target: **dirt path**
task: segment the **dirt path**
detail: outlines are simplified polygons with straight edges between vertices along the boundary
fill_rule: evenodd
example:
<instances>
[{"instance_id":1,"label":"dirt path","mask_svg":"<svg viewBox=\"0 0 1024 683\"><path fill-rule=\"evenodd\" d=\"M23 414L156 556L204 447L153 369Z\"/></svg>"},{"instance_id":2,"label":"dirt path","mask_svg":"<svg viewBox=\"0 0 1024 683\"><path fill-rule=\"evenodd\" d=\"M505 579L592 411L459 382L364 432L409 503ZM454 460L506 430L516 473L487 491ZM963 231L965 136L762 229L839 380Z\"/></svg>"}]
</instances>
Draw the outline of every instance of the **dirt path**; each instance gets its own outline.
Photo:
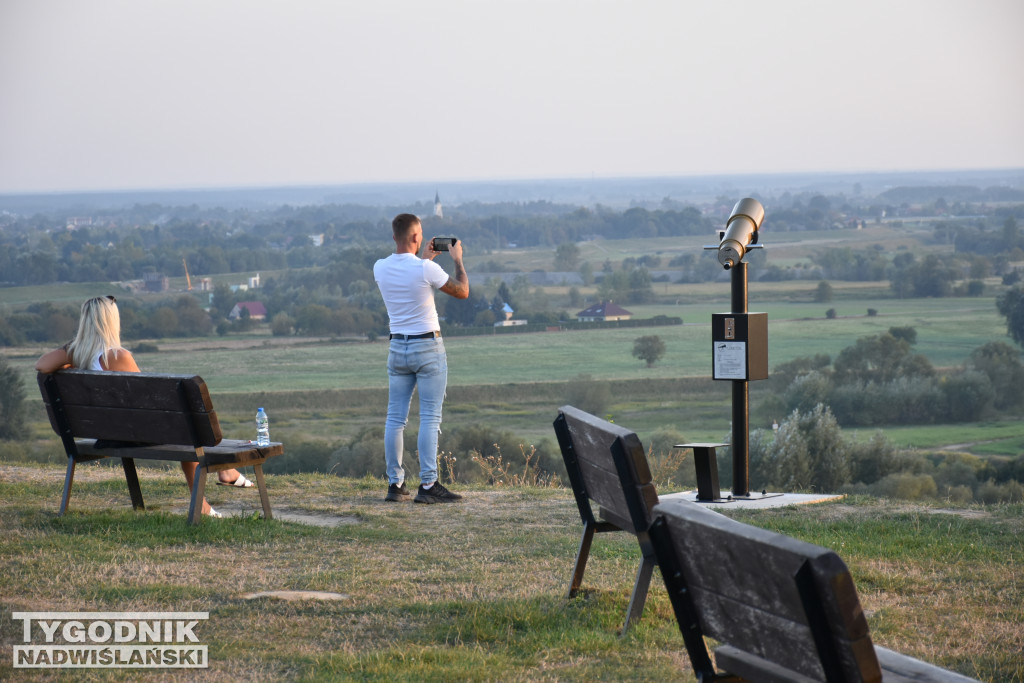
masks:
<instances>
[{"instance_id":1,"label":"dirt path","mask_svg":"<svg viewBox=\"0 0 1024 683\"><path fill-rule=\"evenodd\" d=\"M986 440L953 444L945 445L935 447L939 450L950 450L955 451L966 450L978 445L1001 442L1009 439L990 439Z\"/></svg>"}]
</instances>

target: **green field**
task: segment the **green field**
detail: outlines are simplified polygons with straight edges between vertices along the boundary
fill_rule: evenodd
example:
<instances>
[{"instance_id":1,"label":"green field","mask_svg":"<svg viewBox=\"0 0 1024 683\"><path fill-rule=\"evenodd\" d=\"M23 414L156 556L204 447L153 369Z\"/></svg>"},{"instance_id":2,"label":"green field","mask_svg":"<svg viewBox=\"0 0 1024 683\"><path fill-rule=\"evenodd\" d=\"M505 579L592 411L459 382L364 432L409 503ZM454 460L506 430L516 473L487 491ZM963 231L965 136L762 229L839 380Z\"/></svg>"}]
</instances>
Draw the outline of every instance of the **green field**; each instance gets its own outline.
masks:
<instances>
[{"instance_id":1,"label":"green field","mask_svg":"<svg viewBox=\"0 0 1024 683\"><path fill-rule=\"evenodd\" d=\"M627 306L637 317L670 316L683 318L683 326L589 330L446 338L450 371L445 419L448 424L482 424L496 431L511 431L527 442L551 437L550 421L580 375L611 386L608 415L643 435L661 429L672 430L692 440L718 440L728 432L730 417L729 382L711 382L710 314L729 310L730 284L723 272L719 281L690 284L654 282L654 303ZM270 410L277 438L338 441L382 421L387 343L382 340L277 338L260 328L245 336L152 340L160 351L137 356L146 371L200 374L210 385L227 437L248 438L252 413L260 403ZM895 326L917 330L916 350L941 369L963 365L973 350L990 341L1008 341L1004 319L996 312L995 299L1002 286L990 277L984 296L972 298L893 299L886 282L832 282L833 300L824 304L812 301L818 281L749 282L749 310L766 312L769 320L769 367L816 354L836 355L862 336L879 334ZM888 252L909 248L922 253L949 249L931 242L927 224L894 227L885 225L854 231L764 234L769 263L805 263L822 249L840 247L883 249ZM637 240L601 240L579 243L581 258L598 268L605 261L655 254L665 267L673 257L698 250L708 239L692 237ZM900 445L931 448L967 443L988 454L1019 454L1022 435L1014 431L997 439L975 437L969 425L919 427L904 439L904 427L889 430ZM71 305L116 286L111 283L0 288L0 310L8 311L39 300ZM554 250L542 248L473 251L467 248L467 268L490 259L522 272L552 267ZM45 345L1 349L25 380L37 435L44 436L32 364ZM665 356L651 369L630 355L635 338L653 333L666 343ZM783 416L758 413L757 406L770 395L767 382L751 383L752 428L764 428ZM542 293L556 310L575 311L569 304L569 287L544 287ZM181 277L170 280L173 291L158 295L123 293L144 302L179 296L186 285ZM215 282L241 282L250 274L216 275ZM596 287L581 287L583 297L596 297ZM826 319L828 309L835 309L835 319Z\"/></svg>"},{"instance_id":2,"label":"green field","mask_svg":"<svg viewBox=\"0 0 1024 683\"><path fill-rule=\"evenodd\" d=\"M727 301L636 306L636 316L670 315L684 318L683 326L594 330L446 338L451 378L445 418L449 424L481 423L531 441L551 437L550 423L557 407L566 401L567 385L583 374L615 386L608 413L643 436L658 429L672 429L694 440L719 440L728 432L730 416L729 382L711 382L710 315L728 309ZM271 411L277 438L345 440L365 426L382 421L387 341L274 338L265 333L244 337L156 340L160 352L139 355L137 361L146 371L199 374L209 383L228 438L248 437L251 415L258 402ZM834 357L861 336L878 334L893 326L913 326L918 334L916 349L939 367L960 366L974 349L989 341L1005 339L1005 327L990 297L936 300L860 299L837 305L839 316L831 321L823 316L824 305L764 299L750 304L750 310L765 311L769 317L769 366L824 352ZM1011 455L1020 452L1019 441L958 436L963 424L941 429L932 425L919 431L945 435L928 441L906 441L906 445L920 447L984 441L986 450ZM33 415L41 418L32 364L44 346L3 349L26 383ZM645 334L658 334L666 342L667 354L651 369L630 355L634 339ZM752 406L767 394L767 382L751 383ZM754 412L752 428L767 427L773 417ZM876 308L878 316L867 317L866 308Z\"/></svg>"},{"instance_id":3,"label":"green field","mask_svg":"<svg viewBox=\"0 0 1024 683\"><path fill-rule=\"evenodd\" d=\"M903 448L965 450L976 454L997 455L1015 455L1024 452L1024 425L1018 419L998 422L986 422L946 425L906 426L891 426L884 429L886 436L894 443ZM860 430L855 433L857 439L869 439L875 430Z\"/></svg>"},{"instance_id":4,"label":"green field","mask_svg":"<svg viewBox=\"0 0 1024 683\"><path fill-rule=\"evenodd\" d=\"M564 382L584 373L606 380L637 380L710 376L710 314L725 311L729 304L705 303L635 306L637 318L661 315L682 317L683 326L612 329L446 338L452 386L495 385L530 382ZM772 366L805 356L824 353L833 357L860 337L882 333L893 326L912 326L918 331L916 349L939 367L961 365L975 348L989 341L1006 339L1005 325L990 297L913 300L884 300L864 299L844 305L828 304L837 309L838 318L829 320L824 315L825 305L764 301L751 303L750 310L767 312L769 323L769 361ZM139 363L151 372L200 373L216 392L235 393L377 388L385 386L386 341L344 340L285 340L254 334L246 339L213 337L187 340L155 340L161 351L140 356ZM652 333L666 341L666 355L650 370L630 354L634 339ZM30 362L45 346L3 349L29 380L32 375ZM878 316L867 317L866 308L876 308Z\"/></svg>"}]
</instances>

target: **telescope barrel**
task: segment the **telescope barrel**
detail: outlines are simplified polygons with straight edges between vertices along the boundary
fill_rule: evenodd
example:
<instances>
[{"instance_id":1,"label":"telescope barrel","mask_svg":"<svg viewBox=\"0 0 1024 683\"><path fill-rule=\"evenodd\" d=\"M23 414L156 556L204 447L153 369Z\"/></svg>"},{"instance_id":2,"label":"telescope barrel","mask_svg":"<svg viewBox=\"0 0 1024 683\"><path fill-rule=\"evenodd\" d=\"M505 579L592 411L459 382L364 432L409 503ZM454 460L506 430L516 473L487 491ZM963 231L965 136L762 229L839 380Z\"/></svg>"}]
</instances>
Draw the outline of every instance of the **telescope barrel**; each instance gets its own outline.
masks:
<instances>
[{"instance_id":1,"label":"telescope barrel","mask_svg":"<svg viewBox=\"0 0 1024 683\"><path fill-rule=\"evenodd\" d=\"M753 241L763 221L764 215L764 208L755 198L743 198L734 207L727 222L726 230L719 246L718 259L725 269L729 269L739 263L743 258L747 250L748 245Z\"/></svg>"}]
</instances>

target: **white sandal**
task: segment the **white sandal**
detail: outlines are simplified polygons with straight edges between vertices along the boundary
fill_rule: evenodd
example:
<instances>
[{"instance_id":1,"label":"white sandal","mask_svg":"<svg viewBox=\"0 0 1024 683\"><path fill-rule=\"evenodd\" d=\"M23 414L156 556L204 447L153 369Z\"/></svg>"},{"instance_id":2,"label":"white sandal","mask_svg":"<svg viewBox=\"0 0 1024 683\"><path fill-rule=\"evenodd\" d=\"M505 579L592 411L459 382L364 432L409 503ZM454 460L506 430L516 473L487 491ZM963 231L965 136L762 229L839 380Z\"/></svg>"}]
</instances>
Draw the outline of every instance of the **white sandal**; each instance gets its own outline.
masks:
<instances>
[{"instance_id":1,"label":"white sandal","mask_svg":"<svg viewBox=\"0 0 1024 683\"><path fill-rule=\"evenodd\" d=\"M205 513L205 516L208 516L212 518L219 519L223 518L223 514L217 511L211 506L209 512Z\"/></svg>"},{"instance_id":2,"label":"white sandal","mask_svg":"<svg viewBox=\"0 0 1024 683\"><path fill-rule=\"evenodd\" d=\"M233 482L227 482L217 481L218 485L231 486L243 488L249 488L254 487L254 483L243 475L240 472L238 478Z\"/></svg>"}]
</instances>

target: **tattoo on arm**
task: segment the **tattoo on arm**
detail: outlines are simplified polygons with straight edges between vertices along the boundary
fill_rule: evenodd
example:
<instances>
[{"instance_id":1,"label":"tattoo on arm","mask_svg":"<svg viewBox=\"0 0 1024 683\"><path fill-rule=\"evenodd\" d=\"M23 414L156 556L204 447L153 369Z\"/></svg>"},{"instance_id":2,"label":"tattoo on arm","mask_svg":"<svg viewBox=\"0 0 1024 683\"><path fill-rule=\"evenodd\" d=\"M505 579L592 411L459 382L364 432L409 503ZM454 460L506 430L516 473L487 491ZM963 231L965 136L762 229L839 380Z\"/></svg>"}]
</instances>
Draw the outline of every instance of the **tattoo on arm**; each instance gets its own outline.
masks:
<instances>
[{"instance_id":1,"label":"tattoo on arm","mask_svg":"<svg viewBox=\"0 0 1024 683\"><path fill-rule=\"evenodd\" d=\"M462 261L455 263L455 276L451 278L441 287L441 291L457 299L466 299L469 295L469 287L468 276Z\"/></svg>"}]
</instances>

